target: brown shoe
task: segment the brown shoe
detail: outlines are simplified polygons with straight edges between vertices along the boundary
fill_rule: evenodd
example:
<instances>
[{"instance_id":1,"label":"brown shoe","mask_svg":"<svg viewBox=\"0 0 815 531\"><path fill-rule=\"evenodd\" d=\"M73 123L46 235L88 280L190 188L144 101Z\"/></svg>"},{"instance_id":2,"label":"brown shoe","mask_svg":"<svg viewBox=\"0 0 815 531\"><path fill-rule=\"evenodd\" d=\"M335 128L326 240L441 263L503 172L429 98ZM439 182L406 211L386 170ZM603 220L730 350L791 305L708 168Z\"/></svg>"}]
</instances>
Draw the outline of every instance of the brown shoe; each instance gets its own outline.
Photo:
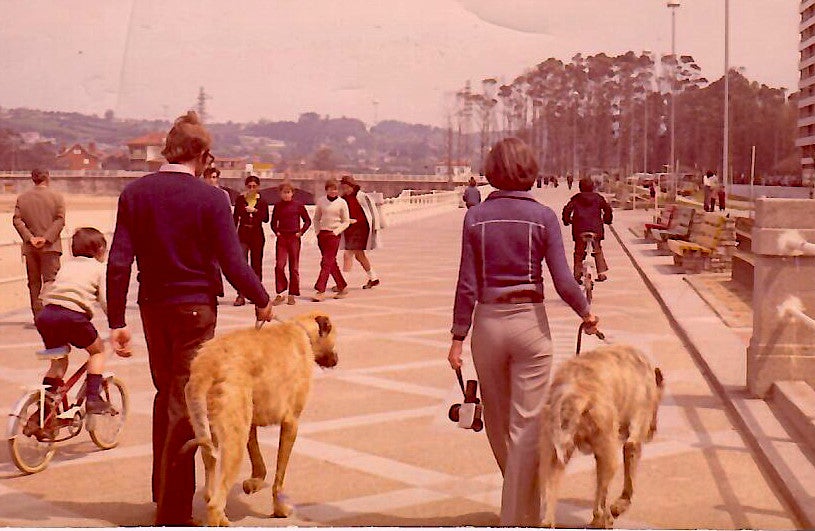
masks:
<instances>
[{"instance_id":1,"label":"brown shoe","mask_svg":"<svg viewBox=\"0 0 815 531\"><path fill-rule=\"evenodd\" d=\"M287 299L287 304L290 305L294 305L296 302L295 298L293 295L289 295Z\"/></svg>"},{"instance_id":2,"label":"brown shoe","mask_svg":"<svg viewBox=\"0 0 815 531\"><path fill-rule=\"evenodd\" d=\"M332 292L337 293L341 291L338 287L338 286L334 285L331 289Z\"/></svg>"},{"instance_id":3,"label":"brown shoe","mask_svg":"<svg viewBox=\"0 0 815 531\"><path fill-rule=\"evenodd\" d=\"M325 292L323 291L324 292L317 291L314 296L311 298L312 302L321 302L325 300L326 296Z\"/></svg>"},{"instance_id":4,"label":"brown shoe","mask_svg":"<svg viewBox=\"0 0 815 531\"><path fill-rule=\"evenodd\" d=\"M233 306L242 306L246 304L246 301L244 297L239 295L235 300L233 304Z\"/></svg>"},{"instance_id":5,"label":"brown shoe","mask_svg":"<svg viewBox=\"0 0 815 531\"><path fill-rule=\"evenodd\" d=\"M336 293L334 296L335 299L340 299L345 298L348 294L349 293L347 288L344 288Z\"/></svg>"},{"instance_id":6,"label":"brown shoe","mask_svg":"<svg viewBox=\"0 0 815 531\"><path fill-rule=\"evenodd\" d=\"M376 280L368 280L366 284L363 287L363 289L370 289L380 284L380 280L378 279L374 279Z\"/></svg>"},{"instance_id":7,"label":"brown shoe","mask_svg":"<svg viewBox=\"0 0 815 531\"><path fill-rule=\"evenodd\" d=\"M602 273L600 274L599 274L596 280L598 281L596 282L601 282L606 281L608 277L604 274Z\"/></svg>"},{"instance_id":8,"label":"brown shoe","mask_svg":"<svg viewBox=\"0 0 815 531\"><path fill-rule=\"evenodd\" d=\"M271 303L275 306L282 304L286 301L286 299L282 294L278 294Z\"/></svg>"}]
</instances>

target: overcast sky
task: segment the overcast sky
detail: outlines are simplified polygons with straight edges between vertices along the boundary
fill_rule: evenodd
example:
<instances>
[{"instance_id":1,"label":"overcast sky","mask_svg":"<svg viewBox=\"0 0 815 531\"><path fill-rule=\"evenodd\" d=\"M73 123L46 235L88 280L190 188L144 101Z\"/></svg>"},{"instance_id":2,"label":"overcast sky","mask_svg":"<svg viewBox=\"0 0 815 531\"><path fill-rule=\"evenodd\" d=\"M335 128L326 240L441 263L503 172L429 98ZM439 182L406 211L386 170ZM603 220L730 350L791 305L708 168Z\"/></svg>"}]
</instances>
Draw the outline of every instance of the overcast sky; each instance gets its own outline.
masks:
<instances>
[{"instance_id":1,"label":"overcast sky","mask_svg":"<svg viewBox=\"0 0 815 531\"><path fill-rule=\"evenodd\" d=\"M568 61L575 53L670 52L670 12L664 0L72 0L0 0L0 106L102 114L110 108L121 118L173 118L194 105L201 85L211 97L207 104L212 121L296 120L302 112L359 118L369 124L376 118L444 125L451 95L469 79L477 87L486 76L509 82L526 69L552 56ZM746 77L774 86L797 90L799 2L795 0L731 0L731 66L744 68ZM677 53L694 55L709 80L722 76L724 59L724 0L683 0L676 14Z\"/></svg>"}]
</instances>

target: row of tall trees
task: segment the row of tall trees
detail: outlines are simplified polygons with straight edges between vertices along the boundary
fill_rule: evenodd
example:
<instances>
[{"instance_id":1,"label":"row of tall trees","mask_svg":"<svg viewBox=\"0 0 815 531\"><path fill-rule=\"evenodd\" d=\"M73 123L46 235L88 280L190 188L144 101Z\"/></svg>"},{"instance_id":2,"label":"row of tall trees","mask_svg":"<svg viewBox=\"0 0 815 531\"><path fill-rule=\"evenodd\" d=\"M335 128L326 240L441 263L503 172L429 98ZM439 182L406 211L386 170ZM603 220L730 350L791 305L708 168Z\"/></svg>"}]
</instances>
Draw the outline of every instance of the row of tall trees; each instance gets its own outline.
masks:
<instances>
[{"instance_id":1,"label":"row of tall trees","mask_svg":"<svg viewBox=\"0 0 815 531\"><path fill-rule=\"evenodd\" d=\"M537 153L543 172L561 174L606 171L628 174L639 171L663 172L670 163L671 98L675 97L675 136L676 158L681 171L721 170L723 135L724 79L709 83L692 56L655 55L648 52L629 52L615 56L602 53L590 56L575 55L569 63L550 58L529 69L507 84L500 85L495 78L484 78L479 91L468 82L457 94L451 125L456 140L449 143L450 157L468 159L479 168L489 147L499 136L514 135L524 138ZM756 146L756 174L799 173L795 144L796 110L794 97L787 98L786 90L749 81L738 69L730 70L730 151L731 171L736 177L750 174L752 146Z\"/></svg>"}]
</instances>

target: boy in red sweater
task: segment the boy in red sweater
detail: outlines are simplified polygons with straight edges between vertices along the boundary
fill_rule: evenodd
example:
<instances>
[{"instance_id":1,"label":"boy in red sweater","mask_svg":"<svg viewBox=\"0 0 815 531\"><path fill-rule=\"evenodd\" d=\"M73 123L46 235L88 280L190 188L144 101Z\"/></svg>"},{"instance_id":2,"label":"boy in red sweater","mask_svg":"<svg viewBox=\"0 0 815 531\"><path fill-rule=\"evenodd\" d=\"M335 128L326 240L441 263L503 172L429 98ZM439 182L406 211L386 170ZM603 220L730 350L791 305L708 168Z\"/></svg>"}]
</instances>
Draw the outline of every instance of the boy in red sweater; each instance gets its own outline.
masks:
<instances>
[{"instance_id":1,"label":"boy in red sweater","mask_svg":"<svg viewBox=\"0 0 815 531\"><path fill-rule=\"evenodd\" d=\"M276 238L275 282L277 295L273 301L273 305L279 305L286 301L290 305L295 304L295 297L300 295L299 263L301 244L301 236L310 228L311 220L304 205L300 202L293 199L294 187L288 182L282 182L278 189L281 200L274 205L271 224ZM289 267L289 279L286 278L285 269L287 262ZM288 295L287 299L283 294L288 288Z\"/></svg>"}]
</instances>

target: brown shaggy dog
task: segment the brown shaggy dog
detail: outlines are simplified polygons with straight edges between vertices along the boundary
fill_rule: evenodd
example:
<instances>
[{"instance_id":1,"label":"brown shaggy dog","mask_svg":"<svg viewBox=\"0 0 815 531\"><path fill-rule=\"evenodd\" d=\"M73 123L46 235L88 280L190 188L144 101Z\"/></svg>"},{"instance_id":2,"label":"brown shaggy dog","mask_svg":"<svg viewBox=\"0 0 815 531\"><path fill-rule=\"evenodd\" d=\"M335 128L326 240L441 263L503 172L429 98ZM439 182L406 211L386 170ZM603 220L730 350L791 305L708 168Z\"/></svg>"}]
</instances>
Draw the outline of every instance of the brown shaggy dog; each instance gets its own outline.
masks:
<instances>
[{"instance_id":1,"label":"brown shaggy dog","mask_svg":"<svg viewBox=\"0 0 815 531\"><path fill-rule=\"evenodd\" d=\"M664 389L663 377L659 368L654 369L642 353L630 346L615 345L602 347L566 361L557 370L552 382L548 403L544 411L541 436L540 482L543 487L545 502L544 527L554 525L559 483L565 468L575 449L595 455L597 479L592 527L611 527L613 519L629 508L633 492L633 483L643 443L651 440L656 430L657 411ZM621 444L624 463L624 486L621 496L609 507L607 503L608 488L619 464L618 455Z\"/></svg>"},{"instance_id":2,"label":"brown shaggy dog","mask_svg":"<svg viewBox=\"0 0 815 531\"><path fill-rule=\"evenodd\" d=\"M243 490L249 494L263 488L266 470L257 439L257 426L281 425L276 470L273 486L273 517L287 517L293 509L281 499L285 472L297 433L299 417L306 403L314 362L323 367L334 367L338 360L335 350L335 331L328 316L321 312L310 312L281 324L270 324L259 330L247 329L217 337L204 344L191 365L190 379L185 389L187 404L196 439L188 443L188 447L200 446L205 468L205 498L207 502L207 525L230 525L224 511L228 492L236 480L246 446L252 463L252 477L243 482Z\"/></svg>"}]
</instances>

